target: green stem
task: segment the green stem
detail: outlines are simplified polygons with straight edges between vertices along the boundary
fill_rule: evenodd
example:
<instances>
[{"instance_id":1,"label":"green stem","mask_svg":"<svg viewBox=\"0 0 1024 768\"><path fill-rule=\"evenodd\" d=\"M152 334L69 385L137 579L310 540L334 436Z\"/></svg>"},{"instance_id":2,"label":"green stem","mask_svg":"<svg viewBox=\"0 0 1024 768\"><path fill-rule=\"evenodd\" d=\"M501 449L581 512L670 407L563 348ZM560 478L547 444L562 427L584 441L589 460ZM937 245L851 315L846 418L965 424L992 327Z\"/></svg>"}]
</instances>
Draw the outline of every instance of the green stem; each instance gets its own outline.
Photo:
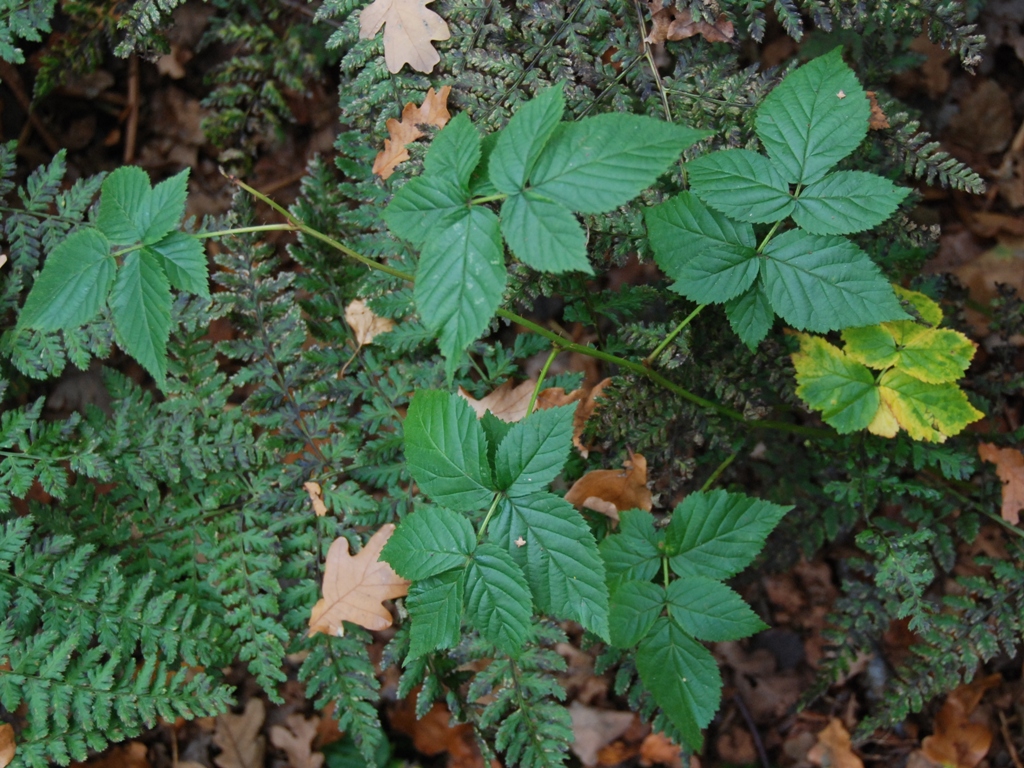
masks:
<instances>
[{"instance_id":1,"label":"green stem","mask_svg":"<svg viewBox=\"0 0 1024 768\"><path fill-rule=\"evenodd\" d=\"M288 224L276 224L260 225L245 227L222 230L196 233L191 235L197 239L204 239L218 237L252 233L276 231L293 231L298 228L289 222Z\"/></svg>"},{"instance_id":2,"label":"green stem","mask_svg":"<svg viewBox=\"0 0 1024 768\"><path fill-rule=\"evenodd\" d=\"M768 243L781 225L782 221L775 222L775 223L759 245L756 250L756 254L761 254Z\"/></svg>"},{"instance_id":3,"label":"green stem","mask_svg":"<svg viewBox=\"0 0 1024 768\"><path fill-rule=\"evenodd\" d=\"M533 411L543 383L549 369L554 360L560 351L557 346L553 346L551 351L542 368L528 404L526 415L529 416Z\"/></svg>"},{"instance_id":4,"label":"green stem","mask_svg":"<svg viewBox=\"0 0 1024 768\"><path fill-rule=\"evenodd\" d=\"M498 201L506 199L509 195L502 193L470 199L470 204L475 205Z\"/></svg>"},{"instance_id":5,"label":"green stem","mask_svg":"<svg viewBox=\"0 0 1024 768\"><path fill-rule=\"evenodd\" d=\"M668 588L670 583L669 562L669 558L663 556L662 561L663 579L666 589Z\"/></svg>"},{"instance_id":6,"label":"green stem","mask_svg":"<svg viewBox=\"0 0 1024 768\"><path fill-rule=\"evenodd\" d=\"M662 341L654 351L643 360L643 365L651 365L672 342L685 327L699 314L706 304L700 304Z\"/></svg>"},{"instance_id":7,"label":"green stem","mask_svg":"<svg viewBox=\"0 0 1024 768\"><path fill-rule=\"evenodd\" d=\"M736 459L739 454L739 448L731 454L731 455L721 462L709 478L705 481L700 490L702 492L706 492L714 483L724 471Z\"/></svg>"},{"instance_id":8,"label":"green stem","mask_svg":"<svg viewBox=\"0 0 1024 768\"><path fill-rule=\"evenodd\" d=\"M482 541L488 524L493 515L496 510L499 503L502 498L502 494L498 493L494 496L493 502L482 523L478 532L478 543Z\"/></svg>"}]
</instances>

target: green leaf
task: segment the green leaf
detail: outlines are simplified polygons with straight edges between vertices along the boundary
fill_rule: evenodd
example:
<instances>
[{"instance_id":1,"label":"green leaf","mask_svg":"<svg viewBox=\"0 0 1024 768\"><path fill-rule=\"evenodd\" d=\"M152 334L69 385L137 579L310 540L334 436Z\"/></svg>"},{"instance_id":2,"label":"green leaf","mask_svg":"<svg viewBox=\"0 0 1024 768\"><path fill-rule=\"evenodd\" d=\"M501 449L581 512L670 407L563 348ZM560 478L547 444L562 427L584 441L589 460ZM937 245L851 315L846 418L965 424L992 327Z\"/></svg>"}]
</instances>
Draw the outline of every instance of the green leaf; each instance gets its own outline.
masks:
<instances>
[{"instance_id":1,"label":"green leaf","mask_svg":"<svg viewBox=\"0 0 1024 768\"><path fill-rule=\"evenodd\" d=\"M143 250L127 254L117 274L109 299L116 336L122 348L139 362L162 387L166 373L166 348L171 322L171 297L169 283L157 260Z\"/></svg>"},{"instance_id":2,"label":"green leaf","mask_svg":"<svg viewBox=\"0 0 1024 768\"><path fill-rule=\"evenodd\" d=\"M939 304L924 294L906 289L898 285L894 285L894 291L899 299L911 305L925 323L934 326L941 325L943 318L943 313Z\"/></svg>"},{"instance_id":3,"label":"green leaf","mask_svg":"<svg viewBox=\"0 0 1024 768\"><path fill-rule=\"evenodd\" d=\"M569 209L527 189L524 193L510 195L504 202L501 209L501 225L502 233L512 252L519 260L536 270L551 273L579 271L589 274L594 274L587 258L585 234L579 222Z\"/></svg>"},{"instance_id":4,"label":"green leaf","mask_svg":"<svg viewBox=\"0 0 1024 768\"><path fill-rule=\"evenodd\" d=\"M647 635L654 623L665 608L666 597L665 588L648 581L628 581L621 584L611 597L609 618L610 638L612 644L619 648L631 648Z\"/></svg>"},{"instance_id":5,"label":"green leaf","mask_svg":"<svg viewBox=\"0 0 1024 768\"><path fill-rule=\"evenodd\" d=\"M390 564L401 577L414 581L418 581L464 565L476 548L476 536L472 525L464 516L443 508L427 507L405 517L389 539L381 553L381 557Z\"/></svg>"},{"instance_id":6,"label":"green leaf","mask_svg":"<svg viewBox=\"0 0 1024 768\"><path fill-rule=\"evenodd\" d=\"M519 657L531 631L532 599L524 574L508 553L494 544L485 543L479 546L466 571L465 580L466 615L471 624L478 629L483 637L514 660Z\"/></svg>"},{"instance_id":7,"label":"green leaf","mask_svg":"<svg viewBox=\"0 0 1024 768\"><path fill-rule=\"evenodd\" d=\"M495 188L511 196L523 190L534 164L560 121L564 110L563 85L559 84L543 90L533 99L519 107L504 129L497 134L498 138L488 166L488 174Z\"/></svg>"},{"instance_id":8,"label":"green leaf","mask_svg":"<svg viewBox=\"0 0 1024 768\"><path fill-rule=\"evenodd\" d=\"M469 404L460 396L439 391L419 390L412 398L404 425L406 459L410 474L424 492L437 502L456 511L478 511L489 506L494 495L483 430Z\"/></svg>"},{"instance_id":9,"label":"green leaf","mask_svg":"<svg viewBox=\"0 0 1024 768\"><path fill-rule=\"evenodd\" d=\"M736 149L714 152L691 161L686 165L692 191L714 209L739 221L754 223L774 222L783 219L793 211L795 204L787 182L767 158L749 150Z\"/></svg>"},{"instance_id":10,"label":"green leaf","mask_svg":"<svg viewBox=\"0 0 1024 768\"><path fill-rule=\"evenodd\" d=\"M765 248L761 268L767 292L774 311L797 329L823 332L848 327L870 325L883 321L905 319L907 315L898 302L891 286L868 256L854 244L842 237L811 235L797 229L788 231L771 240Z\"/></svg>"},{"instance_id":11,"label":"green leaf","mask_svg":"<svg viewBox=\"0 0 1024 768\"><path fill-rule=\"evenodd\" d=\"M869 101L851 69L842 61L842 50L838 48L828 54L813 60L785 78L783 82L769 94L757 111L756 130L770 157L789 182L808 185L822 178L829 168L857 148L867 133L870 111Z\"/></svg>"},{"instance_id":12,"label":"green leaf","mask_svg":"<svg viewBox=\"0 0 1024 768\"><path fill-rule=\"evenodd\" d=\"M724 304L724 309L734 331L751 350L765 337L772 326L775 317L762 281L759 280L742 294Z\"/></svg>"},{"instance_id":13,"label":"green leaf","mask_svg":"<svg viewBox=\"0 0 1024 768\"><path fill-rule=\"evenodd\" d=\"M745 292L757 276L759 270L754 232L750 224L737 223L725 216L710 210L691 192L683 192L665 203L645 210L645 217L650 241L658 266L677 282L670 287L674 291L698 303L724 302Z\"/></svg>"},{"instance_id":14,"label":"green leaf","mask_svg":"<svg viewBox=\"0 0 1024 768\"><path fill-rule=\"evenodd\" d=\"M865 428L871 423L881 403L875 379L870 370L821 338L799 333L800 351L792 356L798 386L795 393L815 410L821 411L823 420L842 435Z\"/></svg>"},{"instance_id":15,"label":"green leaf","mask_svg":"<svg viewBox=\"0 0 1024 768\"><path fill-rule=\"evenodd\" d=\"M152 190L148 203L150 211L140 220L146 222L141 239L144 244L151 245L161 240L179 225L184 212L188 190L187 183L190 169L186 168L177 174L156 185Z\"/></svg>"},{"instance_id":16,"label":"green leaf","mask_svg":"<svg viewBox=\"0 0 1024 768\"><path fill-rule=\"evenodd\" d=\"M689 576L672 581L667 590L668 614L687 632L698 639L708 641L738 640L768 628L737 593L719 581L701 576Z\"/></svg>"},{"instance_id":17,"label":"green leaf","mask_svg":"<svg viewBox=\"0 0 1024 768\"><path fill-rule=\"evenodd\" d=\"M465 570L461 569L444 573L412 584L405 602L411 618L410 645L406 661L436 650L456 647L461 640L462 617L464 593Z\"/></svg>"},{"instance_id":18,"label":"green leaf","mask_svg":"<svg viewBox=\"0 0 1024 768\"><path fill-rule=\"evenodd\" d=\"M208 271L205 250L202 241L187 233L176 231L168 234L159 241L148 247L148 251L162 267L171 285L181 290L209 298Z\"/></svg>"},{"instance_id":19,"label":"green leaf","mask_svg":"<svg viewBox=\"0 0 1024 768\"><path fill-rule=\"evenodd\" d=\"M696 751L701 749L704 741L700 730L708 725L719 707L722 683L716 662L708 650L684 632L675 622L663 617L657 619L651 631L639 645L636 655L636 664L641 680L669 719L679 730L687 746Z\"/></svg>"},{"instance_id":20,"label":"green leaf","mask_svg":"<svg viewBox=\"0 0 1024 768\"><path fill-rule=\"evenodd\" d=\"M467 190L470 177L481 157L481 138L478 131L465 113L460 113L449 122L434 138L424 159L425 176L432 181L443 180L456 184L463 190Z\"/></svg>"},{"instance_id":21,"label":"green leaf","mask_svg":"<svg viewBox=\"0 0 1024 768\"><path fill-rule=\"evenodd\" d=\"M494 186L489 177L489 168L490 156L493 152L499 135L498 133L489 133L481 139L481 157L469 180L469 191L470 197L487 196L498 194L499 190Z\"/></svg>"},{"instance_id":22,"label":"green leaf","mask_svg":"<svg viewBox=\"0 0 1024 768\"><path fill-rule=\"evenodd\" d=\"M440 332L440 349L451 365L468 345L483 333L501 302L507 278L497 216L489 210L474 206L447 218L443 226L433 230L421 253L414 289L416 303L425 325L433 331Z\"/></svg>"},{"instance_id":23,"label":"green leaf","mask_svg":"<svg viewBox=\"0 0 1024 768\"><path fill-rule=\"evenodd\" d=\"M608 594L605 584L605 571L595 540L586 522L574 508L562 499L547 493L536 494L502 501L497 515L491 522L490 539L501 544L525 571L538 608L559 618L572 619L604 639L608 639Z\"/></svg>"},{"instance_id":24,"label":"green leaf","mask_svg":"<svg viewBox=\"0 0 1024 768\"><path fill-rule=\"evenodd\" d=\"M791 507L785 507L737 493L720 491L692 493L674 509L671 521L665 532L666 549L673 571L680 576L702 576L722 580L729 578L747 566L761 550L768 535Z\"/></svg>"},{"instance_id":25,"label":"green leaf","mask_svg":"<svg viewBox=\"0 0 1024 768\"><path fill-rule=\"evenodd\" d=\"M383 212L383 218L393 233L417 246L421 246L435 226L443 226L450 216L464 214L468 209L468 193L452 180L420 176L410 180L399 189Z\"/></svg>"},{"instance_id":26,"label":"green leaf","mask_svg":"<svg viewBox=\"0 0 1024 768\"><path fill-rule=\"evenodd\" d=\"M871 173L855 171L838 171L830 174L805 188L800 194L792 214L794 221L807 232L820 235L853 233L869 229L886 220L909 193L909 189L897 187L889 180Z\"/></svg>"},{"instance_id":27,"label":"green leaf","mask_svg":"<svg viewBox=\"0 0 1024 768\"><path fill-rule=\"evenodd\" d=\"M601 543L599 549L607 571L607 579L610 591L614 593L622 583L633 580L642 581L650 581L660 570L662 553L661 548L665 533L654 530L654 517L648 512L640 510L627 510L620 513L619 532L604 539Z\"/></svg>"},{"instance_id":28,"label":"green leaf","mask_svg":"<svg viewBox=\"0 0 1024 768\"><path fill-rule=\"evenodd\" d=\"M576 122L560 124L540 154L530 176L534 191L574 211L589 213L602 213L624 204L652 184L685 149L710 134L643 116L620 113L611 113L585 118Z\"/></svg>"},{"instance_id":29,"label":"green leaf","mask_svg":"<svg viewBox=\"0 0 1024 768\"><path fill-rule=\"evenodd\" d=\"M97 226L113 245L127 246L141 241L151 219L152 211L150 205L152 192L148 175L143 169L136 166L122 166L109 174L102 183L97 218Z\"/></svg>"},{"instance_id":30,"label":"green leaf","mask_svg":"<svg viewBox=\"0 0 1024 768\"><path fill-rule=\"evenodd\" d=\"M983 413L972 406L963 391L953 384L929 384L896 369L882 373L879 383L879 393L901 427L915 440L930 442L944 442L946 438L957 434L970 424L984 417Z\"/></svg>"},{"instance_id":31,"label":"green leaf","mask_svg":"<svg viewBox=\"0 0 1024 768\"><path fill-rule=\"evenodd\" d=\"M851 358L872 368L881 369L893 366L921 381L936 384L954 382L963 376L974 355L975 345L964 334L948 329L929 328L912 321L898 321L879 325L844 330L842 335L846 345L846 352Z\"/></svg>"},{"instance_id":32,"label":"green leaf","mask_svg":"<svg viewBox=\"0 0 1024 768\"><path fill-rule=\"evenodd\" d=\"M505 437L512 427L512 423L503 421L495 416L492 412L486 411L484 415L478 419L484 431L487 441L487 453L489 462L493 467L498 448Z\"/></svg>"},{"instance_id":33,"label":"green leaf","mask_svg":"<svg viewBox=\"0 0 1024 768\"><path fill-rule=\"evenodd\" d=\"M101 232L91 227L77 230L58 244L48 256L41 272L33 285L18 319L18 326L50 331L80 326L93 319L103 306L114 280L116 263L110 252L110 244Z\"/></svg>"},{"instance_id":34,"label":"green leaf","mask_svg":"<svg viewBox=\"0 0 1024 768\"><path fill-rule=\"evenodd\" d=\"M495 478L497 489L507 491L510 497L522 496L546 489L548 485L561 471L571 448L573 432L573 420L576 408L574 404L536 411L527 418L513 425L498 448L495 463Z\"/></svg>"}]
</instances>

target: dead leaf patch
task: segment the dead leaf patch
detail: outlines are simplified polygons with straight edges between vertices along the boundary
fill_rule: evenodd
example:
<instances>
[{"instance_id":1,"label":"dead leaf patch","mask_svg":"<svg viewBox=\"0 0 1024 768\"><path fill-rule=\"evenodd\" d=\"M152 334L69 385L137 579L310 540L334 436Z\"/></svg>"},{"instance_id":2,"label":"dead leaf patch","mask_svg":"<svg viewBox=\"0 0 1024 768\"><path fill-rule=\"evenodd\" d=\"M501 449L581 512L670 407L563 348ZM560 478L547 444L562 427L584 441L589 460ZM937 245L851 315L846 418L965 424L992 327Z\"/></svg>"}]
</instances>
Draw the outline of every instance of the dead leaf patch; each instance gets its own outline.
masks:
<instances>
[{"instance_id":1,"label":"dead leaf patch","mask_svg":"<svg viewBox=\"0 0 1024 768\"><path fill-rule=\"evenodd\" d=\"M648 7L651 13L652 28L646 39L649 44L659 44L668 41L677 41L700 35L710 42L727 42L733 39L735 32L733 23L723 14L719 15L713 24L703 21L694 23L691 10L680 11L670 5L666 7L661 0L648 0Z\"/></svg>"},{"instance_id":2,"label":"dead leaf patch","mask_svg":"<svg viewBox=\"0 0 1024 768\"><path fill-rule=\"evenodd\" d=\"M394 75L407 63L415 70L428 74L441 59L431 42L446 40L450 37L449 25L437 14L425 7L434 0L376 0L360 12L360 39L369 39L375 36L381 27L385 26L383 41L387 68Z\"/></svg>"},{"instance_id":3,"label":"dead leaf patch","mask_svg":"<svg viewBox=\"0 0 1024 768\"><path fill-rule=\"evenodd\" d=\"M316 516L320 517L324 516L328 513L328 509L323 500L321 487L318 483L311 481L307 481L302 485L309 495Z\"/></svg>"},{"instance_id":4,"label":"dead leaf patch","mask_svg":"<svg viewBox=\"0 0 1024 768\"><path fill-rule=\"evenodd\" d=\"M991 443L980 442L978 446L979 457L984 461L995 464L997 468L997 475L1003 484L1001 517L1012 525L1018 525L1021 511L1024 507L1024 455L1018 450L1010 448L1000 448Z\"/></svg>"},{"instance_id":5,"label":"dead leaf patch","mask_svg":"<svg viewBox=\"0 0 1024 768\"><path fill-rule=\"evenodd\" d=\"M259 768L264 765L265 738L259 734L265 719L265 707L261 699L252 698L247 703L242 714L225 713L216 717L216 728L213 735L213 743L223 751L213 759L219 768Z\"/></svg>"},{"instance_id":6,"label":"dead leaf patch","mask_svg":"<svg viewBox=\"0 0 1024 768\"><path fill-rule=\"evenodd\" d=\"M370 344L377 335L388 332L394 329L395 323L390 319L377 316L367 305L365 301L358 299L351 302L345 309L345 319L354 332L356 341L359 347Z\"/></svg>"},{"instance_id":7,"label":"dead leaf patch","mask_svg":"<svg viewBox=\"0 0 1024 768\"><path fill-rule=\"evenodd\" d=\"M983 760L991 745L993 732L986 724L970 719L985 692L1001 683L1002 676L995 674L959 687L950 693L936 717L934 734L922 740L922 751L924 756L936 763L955 768L974 768Z\"/></svg>"},{"instance_id":8,"label":"dead leaf patch","mask_svg":"<svg viewBox=\"0 0 1024 768\"><path fill-rule=\"evenodd\" d=\"M392 614L382 605L382 601L407 595L410 582L398 576L386 562L380 560L380 553L396 526L387 523L378 530L355 556L350 555L348 540L341 536L333 542L327 554L323 586L323 598L313 607L309 621L310 635L320 632L331 635L343 634L343 621L348 621L372 630L381 630L392 625Z\"/></svg>"},{"instance_id":9,"label":"dead leaf patch","mask_svg":"<svg viewBox=\"0 0 1024 768\"><path fill-rule=\"evenodd\" d=\"M410 157L406 146L426 134L420 128L424 126L444 127L451 117L447 107L447 100L452 86L445 86L437 93L433 88L429 88L421 106L417 107L414 103L410 102L405 105L400 119L391 118L385 122L389 137L384 140L384 148L376 157L371 171L386 180L394 171L396 167Z\"/></svg>"},{"instance_id":10,"label":"dead leaf patch","mask_svg":"<svg viewBox=\"0 0 1024 768\"><path fill-rule=\"evenodd\" d=\"M867 91L865 92L869 99L870 105L869 130L880 130L890 128L890 122L882 109L878 103L875 91Z\"/></svg>"},{"instance_id":11,"label":"dead leaf patch","mask_svg":"<svg viewBox=\"0 0 1024 768\"><path fill-rule=\"evenodd\" d=\"M569 712L572 720L573 742L570 746L572 750L580 759L583 764L589 766L597 764L599 750L624 734L634 721L634 713L601 709L582 704L578 701L573 701L569 706Z\"/></svg>"},{"instance_id":12,"label":"dead leaf patch","mask_svg":"<svg viewBox=\"0 0 1024 768\"><path fill-rule=\"evenodd\" d=\"M832 717L827 727L818 734L816 743L807 754L808 761L824 768L864 768L863 761L853 752L850 734L844 726L840 719Z\"/></svg>"},{"instance_id":13,"label":"dead leaf patch","mask_svg":"<svg viewBox=\"0 0 1024 768\"><path fill-rule=\"evenodd\" d=\"M5 768L13 760L16 750L15 734L12 726L7 723L0 725L0 768Z\"/></svg>"},{"instance_id":14,"label":"dead leaf patch","mask_svg":"<svg viewBox=\"0 0 1024 768\"><path fill-rule=\"evenodd\" d=\"M320 718L315 716L307 719L300 714L291 714L286 719L285 725L275 725L270 728L270 741L277 747L285 752L288 757L291 768L321 768L325 759L322 753L312 751L312 742L317 735Z\"/></svg>"},{"instance_id":15,"label":"dead leaf patch","mask_svg":"<svg viewBox=\"0 0 1024 768\"><path fill-rule=\"evenodd\" d=\"M617 522L621 511L635 508L650 511L652 507L652 496L646 485L647 479L647 462L642 454L631 454L631 459L624 461L624 470L596 470L588 473L575 482L564 498L574 506L587 508L605 515Z\"/></svg>"}]
</instances>

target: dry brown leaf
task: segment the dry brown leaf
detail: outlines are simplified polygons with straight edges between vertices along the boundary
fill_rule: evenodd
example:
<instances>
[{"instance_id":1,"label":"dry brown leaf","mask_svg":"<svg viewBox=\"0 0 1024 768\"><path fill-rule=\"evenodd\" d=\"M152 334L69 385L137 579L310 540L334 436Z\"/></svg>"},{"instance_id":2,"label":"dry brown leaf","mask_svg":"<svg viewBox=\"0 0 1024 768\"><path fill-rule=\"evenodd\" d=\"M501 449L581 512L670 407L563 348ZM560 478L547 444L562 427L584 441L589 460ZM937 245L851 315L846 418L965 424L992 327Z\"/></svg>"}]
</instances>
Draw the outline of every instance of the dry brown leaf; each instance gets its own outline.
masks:
<instances>
[{"instance_id":1,"label":"dry brown leaf","mask_svg":"<svg viewBox=\"0 0 1024 768\"><path fill-rule=\"evenodd\" d=\"M213 743L223 751L213 759L219 768L261 768L264 764L265 738L259 733L265 719L265 706L260 698L252 698L247 703L242 714L225 713L216 717L216 728L212 737Z\"/></svg>"},{"instance_id":2,"label":"dry brown leaf","mask_svg":"<svg viewBox=\"0 0 1024 768\"><path fill-rule=\"evenodd\" d=\"M372 630L381 630L392 625L392 615L382 604L383 600L406 596L410 583L396 574L388 564L380 559L380 553L395 528L394 524L386 524L378 530L355 557L349 554L349 545L346 538L340 537L333 542L327 554L323 586L323 598L313 607L309 623L311 636L318 632L331 635L341 635L343 631L342 621L348 621Z\"/></svg>"},{"instance_id":3,"label":"dry brown leaf","mask_svg":"<svg viewBox=\"0 0 1024 768\"><path fill-rule=\"evenodd\" d=\"M355 334L357 344L361 347L372 342L376 336L394 329L395 323L390 319L377 316L362 299L358 299L351 302L345 309L345 318Z\"/></svg>"},{"instance_id":4,"label":"dry brown leaf","mask_svg":"<svg viewBox=\"0 0 1024 768\"><path fill-rule=\"evenodd\" d=\"M634 717L633 713L602 709L584 705L575 700L568 707L572 722L573 741L570 747L585 766L597 765L599 750L624 734L632 724Z\"/></svg>"},{"instance_id":5,"label":"dry brown leaf","mask_svg":"<svg viewBox=\"0 0 1024 768\"><path fill-rule=\"evenodd\" d=\"M666 765L681 768L682 762L681 748L662 733L658 732L653 732L646 737L640 747L641 765L645 766L656 765Z\"/></svg>"},{"instance_id":6,"label":"dry brown leaf","mask_svg":"<svg viewBox=\"0 0 1024 768\"><path fill-rule=\"evenodd\" d=\"M937 763L955 768L975 768L987 754L993 738L993 732L987 725L969 719L986 691L1002 683L1002 678L998 673L959 687L950 693L936 717L934 733L922 741L922 752L929 759Z\"/></svg>"},{"instance_id":7,"label":"dry brown leaf","mask_svg":"<svg viewBox=\"0 0 1024 768\"><path fill-rule=\"evenodd\" d=\"M9 724L0 724L0 768L5 768L13 760L16 750L15 734L13 727Z\"/></svg>"},{"instance_id":8,"label":"dry brown leaf","mask_svg":"<svg viewBox=\"0 0 1024 768\"><path fill-rule=\"evenodd\" d=\"M321 487L318 483L311 481L307 481L302 485L309 495L316 516L320 517L324 516L328 513L328 509L323 500Z\"/></svg>"},{"instance_id":9,"label":"dry brown leaf","mask_svg":"<svg viewBox=\"0 0 1024 768\"><path fill-rule=\"evenodd\" d=\"M839 718L832 717L827 727L817 734L817 743L807 752L807 760L824 768L864 768L863 762L852 750L851 736Z\"/></svg>"},{"instance_id":10,"label":"dry brown leaf","mask_svg":"<svg viewBox=\"0 0 1024 768\"><path fill-rule=\"evenodd\" d=\"M390 712L389 720L393 729L410 736L417 751L427 757L448 753L448 768L483 768L485 763L476 744L472 728L469 724L451 724L451 712L442 704L436 701L423 718L417 719L415 714L414 695L398 702Z\"/></svg>"},{"instance_id":11,"label":"dry brown leaf","mask_svg":"<svg viewBox=\"0 0 1024 768\"><path fill-rule=\"evenodd\" d=\"M369 39L375 36L382 26L386 24L383 41L387 68L393 74L399 72L404 64L408 63L414 70L428 74L441 59L431 42L449 39L450 32L446 22L437 14L425 7L434 0L376 0L360 12L360 39Z\"/></svg>"},{"instance_id":12,"label":"dry brown leaf","mask_svg":"<svg viewBox=\"0 0 1024 768\"><path fill-rule=\"evenodd\" d=\"M145 744L137 741L133 741L126 744L114 746L92 759L84 763L72 763L70 768L150 768L151 764L148 759L148 750ZM7 765L1 761L0 765Z\"/></svg>"},{"instance_id":13,"label":"dry brown leaf","mask_svg":"<svg viewBox=\"0 0 1024 768\"><path fill-rule=\"evenodd\" d=\"M652 507L652 496L646 485L647 479L647 463L644 455L631 453L622 470L596 470L588 473L575 482L564 498L576 507L584 507L603 514L618 522L620 511L637 508L650 511Z\"/></svg>"},{"instance_id":14,"label":"dry brown leaf","mask_svg":"<svg viewBox=\"0 0 1024 768\"><path fill-rule=\"evenodd\" d=\"M320 768L325 760L323 753L312 751L312 742L317 735L320 718L315 716L307 719L300 714L295 713L290 715L286 718L285 725L275 725L270 728L270 741L277 747L285 752L292 768Z\"/></svg>"},{"instance_id":15,"label":"dry brown leaf","mask_svg":"<svg viewBox=\"0 0 1024 768\"><path fill-rule=\"evenodd\" d=\"M887 117L877 101L876 92L872 91L865 91L870 101L870 108L869 129L874 130L886 129L891 127Z\"/></svg>"},{"instance_id":16,"label":"dry brown leaf","mask_svg":"<svg viewBox=\"0 0 1024 768\"><path fill-rule=\"evenodd\" d=\"M429 88L421 106L416 106L412 101L405 105L400 119L391 118L386 121L386 128L390 137L384 140L384 148L375 158L371 173L377 173L383 180L389 178L399 164L410 158L406 146L426 134L419 128L425 126L444 127L451 117L447 107L447 100L452 86L444 86L437 93L433 88Z\"/></svg>"},{"instance_id":17,"label":"dry brown leaf","mask_svg":"<svg viewBox=\"0 0 1024 768\"><path fill-rule=\"evenodd\" d=\"M648 6L651 13L652 28L646 39L649 44L658 44L667 41L679 41L699 34L709 42L729 42L734 36L734 25L724 14L720 14L713 24L704 21L694 22L690 10L681 11L671 6L665 7L662 0L648 0Z\"/></svg>"},{"instance_id":18,"label":"dry brown leaf","mask_svg":"<svg viewBox=\"0 0 1024 768\"><path fill-rule=\"evenodd\" d=\"M1018 525L1021 510L1024 510L1024 455L1018 450L1010 448L1000 448L987 442L979 442L978 452L981 459L996 465L998 476L1003 483L1001 517L1012 525Z\"/></svg>"},{"instance_id":19,"label":"dry brown leaf","mask_svg":"<svg viewBox=\"0 0 1024 768\"><path fill-rule=\"evenodd\" d=\"M479 419L489 410L497 418L508 423L518 422L525 417L530 398L536 385L536 381L528 380L514 386L510 379L479 400L475 399L463 388L459 387L459 394L469 403Z\"/></svg>"}]
</instances>

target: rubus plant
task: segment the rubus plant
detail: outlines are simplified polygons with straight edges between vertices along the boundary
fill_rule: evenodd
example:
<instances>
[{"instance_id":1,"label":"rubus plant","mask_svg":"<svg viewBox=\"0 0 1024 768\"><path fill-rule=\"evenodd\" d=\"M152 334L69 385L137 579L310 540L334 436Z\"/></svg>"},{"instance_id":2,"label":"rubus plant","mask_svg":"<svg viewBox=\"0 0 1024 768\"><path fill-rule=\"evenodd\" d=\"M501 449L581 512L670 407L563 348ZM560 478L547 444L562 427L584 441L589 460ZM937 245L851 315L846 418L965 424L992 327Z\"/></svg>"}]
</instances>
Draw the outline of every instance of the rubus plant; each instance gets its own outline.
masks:
<instances>
[{"instance_id":1,"label":"rubus plant","mask_svg":"<svg viewBox=\"0 0 1024 768\"><path fill-rule=\"evenodd\" d=\"M181 225L186 175L152 185L143 171L129 167L61 189L64 156L32 174L3 224L12 254L1 299L12 324L2 338L8 403L70 360L83 369L117 343L153 376L158 394L109 371L110 417L93 407L57 425L41 422L43 399L9 408L0 424L0 467L7 490L0 517L0 714L16 723L17 762L69 762L164 718L220 712L231 696L218 669L240 660L275 701L292 659L315 707L334 701L340 724L370 764L379 764L378 687L363 628L324 617L349 579L337 563L356 560L396 597L409 587L383 661L402 667L398 695L417 694L418 715L440 700L510 766L563 764L572 735L553 646L567 638L556 622L576 621L603 650L601 668L619 665L615 692L678 742L696 750L717 709L721 679L704 642L745 637L765 625L725 582L751 563L776 525L811 539L807 550L855 529L867 558L847 586L849 626L835 670L899 615L936 640L943 682L970 676L977 663L1010 646L950 628L954 612L981 618L1021 567L1016 559L948 605L928 602L925 588L984 514L944 492L976 471L969 445L954 436L977 414L956 385L974 353L961 335L940 328L937 304L892 285L877 265L891 258L867 230L901 226L906 190L865 167L897 175L863 149L870 103L837 50L782 78L740 71L702 41L681 53L671 78L644 66L637 30L600 4L473 4L452 0L443 9L465 56L442 56L459 85L459 113L386 185L370 176L373 153L360 131L387 118L386 106L427 89L426 77L386 71L370 40L355 42L354 3L325 2L319 17L342 16L333 43L344 48L339 178L324 161L311 164L300 199L289 212L237 179L238 186L286 218L279 224L255 224L249 195L240 194L228 219ZM552 348L600 359L615 374L608 401L588 427L612 464L630 446L684 457L655 469L665 499L717 466L668 516L625 510L617 532L569 504L556 489L582 472L572 405L534 410L516 424L473 414L454 386L481 395L521 372L523 360ZM651 253L672 282L613 291L593 287L620 256ZM572 341L531 314L535 298L564 297L564 316L592 326L600 345ZM896 157L911 170L971 189L978 179L933 149ZM902 419L893 377L912 377L925 405L959 411L939 424ZM344 307L358 297L395 327L367 342L345 318ZM802 353L774 326L776 315L798 331L841 332L846 349L801 333ZM296 233L287 270L260 237L272 231ZM177 2L136 5L141 34ZM238 337L217 343L206 336L211 322L229 316ZM9 507L36 483L55 500L27 501L30 517ZM14 150L0 147L3 194L13 190ZM998 605L1004 628L1019 624L1016 593ZM910 685L878 719L921 703ZM770 470L747 456L752 433L765 442ZM710 486L752 479L761 498ZM836 411L825 388L859 397L855 407ZM833 429L801 422L801 396ZM324 516L309 510L308 482L321 486ZM377 600L370 629L391 623L391 611ZM754 3L740 27L757 30L763 3ZM969 29L951 26L942 38L967 46ZM263 65L273 60L274 35L261 33ZM202 242L221 239L209 273ZM528 331L503 343L502 320ZM371 530L377 531L355 556L345 556ZM949 27L946 7L930 21ZM881 517L898 505L903 519Z\"/></svg>"}]
</instances>

